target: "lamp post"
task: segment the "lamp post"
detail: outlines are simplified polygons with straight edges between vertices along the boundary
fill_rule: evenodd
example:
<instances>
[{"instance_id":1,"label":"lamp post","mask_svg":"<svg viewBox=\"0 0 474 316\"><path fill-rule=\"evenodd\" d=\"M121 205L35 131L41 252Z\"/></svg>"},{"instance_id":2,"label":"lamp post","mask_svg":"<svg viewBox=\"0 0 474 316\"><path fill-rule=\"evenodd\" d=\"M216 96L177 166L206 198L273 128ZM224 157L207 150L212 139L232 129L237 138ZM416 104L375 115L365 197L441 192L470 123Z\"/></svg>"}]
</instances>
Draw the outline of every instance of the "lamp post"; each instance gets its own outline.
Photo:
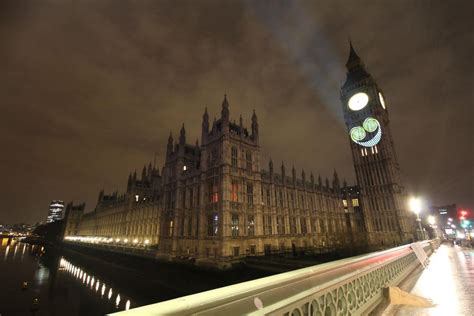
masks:
<instances>
[{"instance_id":1,"label":"lamp post","mask_svg":"<svg viewBox=\"0 0 474 316\"><path fill-rule=\"evenodd\" d=\"M431 229L432 227L433 236L431 237L437 238L439 237L438 232L438 228L436 224L436 219L433 215L429 215L431 216L428 216L428 224L429 222Z\"/></svg>"},{"instance_id":2,"label":"lamp post","mask_svg":"<svg viewBox=\"0 0 474 316\"><path fill-rule=\"evenodd\" d=\"M419 216L419 214L421 211L421 202L419 198L411 198L410 201L410 209L415 213L417 217L416 221L418 222L418 227L420 232L418 236L418 240L423 240L424 238L424 236L421 224L421 220Z\"/></svg>"}]
</instances>

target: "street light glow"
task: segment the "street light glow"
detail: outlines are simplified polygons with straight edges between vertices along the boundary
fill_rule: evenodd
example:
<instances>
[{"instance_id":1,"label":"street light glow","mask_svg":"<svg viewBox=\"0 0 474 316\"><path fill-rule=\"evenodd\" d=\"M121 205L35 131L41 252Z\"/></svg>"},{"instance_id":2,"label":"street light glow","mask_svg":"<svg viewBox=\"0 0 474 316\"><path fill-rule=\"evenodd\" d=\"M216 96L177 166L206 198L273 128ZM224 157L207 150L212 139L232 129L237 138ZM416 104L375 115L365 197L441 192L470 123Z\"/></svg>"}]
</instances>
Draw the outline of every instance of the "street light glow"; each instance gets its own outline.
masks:
<instances>
[{"instance_id":1,"label":"street light glow","mask_svg":"<svg viewBox=\"0 0 474 316\"><path fill-rule=\"evenodd\" d=\"M410 208L414 213L418 215L420 213L421 209L421 200L418 198L412 197L409 202Z\"/></svg>"},{"instance_id":2,"label":"street light glow","mask_svg":"<svg viewBox=\"0 0 474 316\"><path fill-rule=\"evenodd\" d=\"M435 217L431 215L429 216L428 217L428 222L430 225L434 225L436 222Z\"/></svg>"}]
</instances>

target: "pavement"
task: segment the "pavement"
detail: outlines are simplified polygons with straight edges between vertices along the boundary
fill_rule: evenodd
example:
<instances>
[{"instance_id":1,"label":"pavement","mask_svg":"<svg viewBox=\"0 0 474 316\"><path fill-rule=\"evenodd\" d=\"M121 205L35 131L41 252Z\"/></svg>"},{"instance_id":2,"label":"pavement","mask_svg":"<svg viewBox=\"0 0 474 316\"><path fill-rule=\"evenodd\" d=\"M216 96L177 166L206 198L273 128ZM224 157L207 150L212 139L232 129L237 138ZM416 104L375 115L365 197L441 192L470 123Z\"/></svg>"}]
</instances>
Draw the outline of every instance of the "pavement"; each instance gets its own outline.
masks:
<instances>
[{"instance_id":1,"label":"pavement","mask_svg":"<svg viewBox=\"0 0 474 316\"><path fill-rule=\"evenodd\" d=\"M393 306L391 315L402 316L412 316L437 315L441 316L474 315L474 249L464 247L442 244L430 258L430 263L422 272L415 284L410 293L419 296L429 299L433 302L434 307L425 308L405 305L399 305Z\"/></svg>"}]
</instances>

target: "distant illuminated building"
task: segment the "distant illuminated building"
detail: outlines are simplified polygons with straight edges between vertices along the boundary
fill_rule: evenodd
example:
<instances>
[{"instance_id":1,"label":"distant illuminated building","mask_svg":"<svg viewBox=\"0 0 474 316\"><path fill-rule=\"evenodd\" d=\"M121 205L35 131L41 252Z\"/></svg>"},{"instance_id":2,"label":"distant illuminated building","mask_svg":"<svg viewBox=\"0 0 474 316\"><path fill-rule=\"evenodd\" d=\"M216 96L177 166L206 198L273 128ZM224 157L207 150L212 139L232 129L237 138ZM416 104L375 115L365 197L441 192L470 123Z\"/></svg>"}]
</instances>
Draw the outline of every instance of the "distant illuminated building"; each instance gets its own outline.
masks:
<instances>
[{"instance_id":1,"label":"distant illuminated building","mask_svg":"<svg viewBox=\"0 0 474 316\"><path fill-rule=\"evenodd\" d=\"M435 217L438 224L442 232L448 236L455 235L456 229L460 227L460 223L458 219L457 212L457 208L456 204L449 204L451 205L435 206L431 206L430 211L431 215Z\"/></svg>"},{"instance_id":2,"label":"distant illuminated building","mask_svg":"<svg viewBox=\"0 0 474 316\"><path fill-rule=\"evenodd\" d=\"M53 200L50 204L49 211L47 219L47 223L51 223L55 221L60 220L63 218L64 203L62 200Z\"/></svg>"}]
</instances>

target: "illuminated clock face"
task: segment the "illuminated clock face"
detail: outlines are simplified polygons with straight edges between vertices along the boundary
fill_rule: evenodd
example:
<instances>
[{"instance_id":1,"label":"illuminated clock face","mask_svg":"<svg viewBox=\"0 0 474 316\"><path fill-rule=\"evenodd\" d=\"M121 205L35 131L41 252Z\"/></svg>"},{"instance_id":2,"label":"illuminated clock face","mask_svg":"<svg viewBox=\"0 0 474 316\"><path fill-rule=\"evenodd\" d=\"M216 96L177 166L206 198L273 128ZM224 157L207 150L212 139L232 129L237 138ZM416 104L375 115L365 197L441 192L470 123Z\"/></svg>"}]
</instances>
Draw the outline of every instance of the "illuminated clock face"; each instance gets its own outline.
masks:
<instances>
[{"instance_id":1,"label":"illuminated clock face","mask_svg":"<svg viewBox=\"0 0 474 316\"><path fill-rule=\"evenodd\" d=\"M379 100L381 105L383 109L386 109L386 107L384 99L382 93L379 92Z\"/></svg>"},{"instance_id":2,"label":"illuminated clock face","mask_svg":"<svg viewBox=\"0 0 474 316\"><path fill-rule=\"evenodd\" d=\"M348 107L353 111L358 111L364 108L368 103L369 98L367 94L362 92L354 94L349 100L348 103Z\"/></svg>"}]
</instances>

